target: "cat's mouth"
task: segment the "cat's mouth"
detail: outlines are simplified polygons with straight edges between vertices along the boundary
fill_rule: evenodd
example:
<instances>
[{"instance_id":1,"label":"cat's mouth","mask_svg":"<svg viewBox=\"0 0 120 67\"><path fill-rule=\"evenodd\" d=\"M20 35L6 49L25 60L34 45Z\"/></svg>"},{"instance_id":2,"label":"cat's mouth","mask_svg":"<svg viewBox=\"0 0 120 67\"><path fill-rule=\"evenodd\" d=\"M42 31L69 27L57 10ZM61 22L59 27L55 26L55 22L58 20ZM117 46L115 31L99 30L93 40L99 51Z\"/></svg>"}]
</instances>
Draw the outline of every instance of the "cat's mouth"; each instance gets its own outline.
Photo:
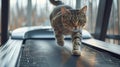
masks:
<instances>
[{"instance_id":1,"label":"cat's mouth","mask_svg":"<svg viewBox=\"0 0 120 67\"><path fill-rule=\"evenodd\" d=\"M73 30L81 30L82 28L82 26L75 26L74 25Z\"/></svg>"}]
</instances>

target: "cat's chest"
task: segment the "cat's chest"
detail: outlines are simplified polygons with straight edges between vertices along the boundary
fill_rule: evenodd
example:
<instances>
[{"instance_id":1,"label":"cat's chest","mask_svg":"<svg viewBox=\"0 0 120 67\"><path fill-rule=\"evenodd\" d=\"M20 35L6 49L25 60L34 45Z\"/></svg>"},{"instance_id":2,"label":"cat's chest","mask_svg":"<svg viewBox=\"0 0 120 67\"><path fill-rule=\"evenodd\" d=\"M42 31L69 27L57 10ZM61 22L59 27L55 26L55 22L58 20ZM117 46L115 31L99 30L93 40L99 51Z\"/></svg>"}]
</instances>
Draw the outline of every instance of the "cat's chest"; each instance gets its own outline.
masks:
<instances>
[{"instance_id":1,"label":"cat's chest","mask_svg":"<svg viewBox=\"0 0 120 67\"><path fill-rule=\"evenodd\" d=\"M63 23L63 27L61 28L63 33L63 34L67 35L72 33L72 27L70 25L66 24Z\"/></svg>"}]
</instances>

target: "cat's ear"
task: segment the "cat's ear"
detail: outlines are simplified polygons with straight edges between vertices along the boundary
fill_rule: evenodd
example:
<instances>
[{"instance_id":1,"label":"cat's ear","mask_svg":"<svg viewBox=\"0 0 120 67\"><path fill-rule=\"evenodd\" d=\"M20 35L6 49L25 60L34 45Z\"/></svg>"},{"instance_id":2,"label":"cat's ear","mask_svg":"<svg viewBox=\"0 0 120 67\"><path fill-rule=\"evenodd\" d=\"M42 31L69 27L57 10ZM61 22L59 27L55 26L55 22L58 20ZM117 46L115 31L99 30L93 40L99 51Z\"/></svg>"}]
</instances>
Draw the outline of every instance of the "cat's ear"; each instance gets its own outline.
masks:
<instances>
[{"instance_id":1,"label":"cat's ear","mask_svg":"<svg viewBox=\"0 0 120 67\"><path fill-rule=\"evenodd\" d=\"M85 6L80 10L86 14L87 8L87 6Z\"/></svg>"},{"instance_id":2,"label":"cat's ear","mask_svg":"<svg viewBox=\"0 0 120 67\"><path fill-rule=\"evenodd\" d=\"M64 14L70 12L69 10L64 7L61 8L61 13Z\"/></svg>"}]
</instances>

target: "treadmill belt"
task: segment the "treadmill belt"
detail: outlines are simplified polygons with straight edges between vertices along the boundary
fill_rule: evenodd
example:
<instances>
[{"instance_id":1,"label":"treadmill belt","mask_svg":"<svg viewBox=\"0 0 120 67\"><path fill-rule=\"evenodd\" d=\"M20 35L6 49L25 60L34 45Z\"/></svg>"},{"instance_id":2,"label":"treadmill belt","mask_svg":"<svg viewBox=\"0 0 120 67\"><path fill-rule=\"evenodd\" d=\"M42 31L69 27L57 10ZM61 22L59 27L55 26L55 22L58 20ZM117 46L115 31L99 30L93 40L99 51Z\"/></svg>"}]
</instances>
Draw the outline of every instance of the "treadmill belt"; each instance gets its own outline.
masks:
<instances>
[{"instance_id":1,"label":"treadmill belt","mask_svg":"<svg viewBox=\"0 0 120 67\"><path fill-rule=\"evenodd\" d=\"M27 40L25 44L24 43L24 48L22 50L22 55L20 61L20 67L120 67L120 59L114 57L109 54L109 53L96 50L87 46L83 44L81 47L82 47L81 56L73 56L71 52L72 50L72 45L70 41L71 40L66 40L65 43L64 47L61 47L57 45L55 40Z\"/></svg>"}]
</instances>

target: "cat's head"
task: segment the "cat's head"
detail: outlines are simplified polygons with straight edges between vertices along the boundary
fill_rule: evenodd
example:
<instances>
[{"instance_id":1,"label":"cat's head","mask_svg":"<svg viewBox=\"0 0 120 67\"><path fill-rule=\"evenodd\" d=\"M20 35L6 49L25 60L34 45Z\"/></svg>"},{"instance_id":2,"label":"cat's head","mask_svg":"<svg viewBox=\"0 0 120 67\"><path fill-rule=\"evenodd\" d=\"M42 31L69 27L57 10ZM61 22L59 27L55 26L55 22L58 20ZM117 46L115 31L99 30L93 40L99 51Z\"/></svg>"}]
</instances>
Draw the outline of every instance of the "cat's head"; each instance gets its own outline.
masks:
<instances>
[{"instance_id":1,"label":"cat's head","mask_svg":"<svg viewBox=\"0 0 120 67\"><path fill-rule=\"evenodd\" d=\"M85 25L86 21L86 16L87 6L85 6L81 9L77 10L72 9L74 10L65 9L67 8L63 7L62 6L61 10L63 21L67 24L74 27L83 27Z\"/></svg>"}]
</instances>

